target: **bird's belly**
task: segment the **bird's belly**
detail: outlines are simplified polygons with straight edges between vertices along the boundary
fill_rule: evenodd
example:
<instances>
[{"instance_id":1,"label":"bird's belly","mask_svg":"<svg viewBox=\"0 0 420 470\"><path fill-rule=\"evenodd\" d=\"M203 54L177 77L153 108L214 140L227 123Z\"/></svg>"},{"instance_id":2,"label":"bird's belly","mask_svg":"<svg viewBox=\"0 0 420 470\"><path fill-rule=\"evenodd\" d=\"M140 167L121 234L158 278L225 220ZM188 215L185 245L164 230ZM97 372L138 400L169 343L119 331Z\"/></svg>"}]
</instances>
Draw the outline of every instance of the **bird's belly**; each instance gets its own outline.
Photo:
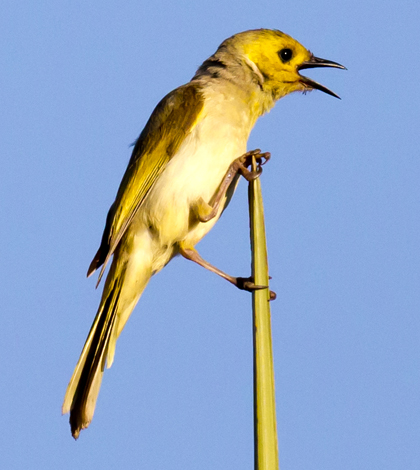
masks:
<instances>
[{"instance_id":1,"label":"bird's belly","mask_svg":"<svg viewBox=\"0 0 420 470\"><path fill-rule=\"evenodd\" d=\"M181 241L194 245L206 235L218 219L225 205L221 202L218 214L213 219L206 223L198 222L194 216L193 209L194 205L202 198L206 203L210 203L232 162L246 151L246 139L224 139L203 143L192 134L172 159L156 182L145 201L142 213L143 220L147 223L162 247L169 247Z\"/></svg>"}]
</instances>

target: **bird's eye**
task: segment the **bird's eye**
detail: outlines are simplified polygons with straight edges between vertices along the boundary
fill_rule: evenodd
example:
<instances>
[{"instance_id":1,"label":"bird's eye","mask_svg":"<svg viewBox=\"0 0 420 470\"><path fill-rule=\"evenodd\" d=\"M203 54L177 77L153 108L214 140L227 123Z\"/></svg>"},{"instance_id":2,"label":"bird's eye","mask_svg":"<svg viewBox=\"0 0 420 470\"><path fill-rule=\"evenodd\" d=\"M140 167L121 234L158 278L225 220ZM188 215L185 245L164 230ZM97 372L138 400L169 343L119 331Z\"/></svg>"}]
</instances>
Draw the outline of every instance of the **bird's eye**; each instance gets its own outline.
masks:
<instances>
[{"instance_id":1,"label":"bird's eye","mask_svg":"<svg viewBox=\"0 0 420 470\"><path fill-rule=\"evenodd\" d=\"M278 52L278 54L280 58L283 63L286 63L290 61L293 55L293 54L292 50L288 48L284 48Z\"/></svg>"}]
</instances>

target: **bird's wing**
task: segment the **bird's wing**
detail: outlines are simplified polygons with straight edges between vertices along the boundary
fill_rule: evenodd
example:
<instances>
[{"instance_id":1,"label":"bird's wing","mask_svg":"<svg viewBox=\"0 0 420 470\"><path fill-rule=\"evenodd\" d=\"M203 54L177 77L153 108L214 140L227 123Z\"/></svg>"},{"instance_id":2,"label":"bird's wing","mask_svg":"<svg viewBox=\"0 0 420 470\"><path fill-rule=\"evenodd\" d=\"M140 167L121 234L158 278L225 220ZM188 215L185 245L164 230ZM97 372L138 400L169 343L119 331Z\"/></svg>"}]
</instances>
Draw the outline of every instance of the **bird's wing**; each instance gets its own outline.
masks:
<instances>
[{"instance_id":1,"label":"bird's wing","mask_svg":"<svg viewBox=\"0 0 420 470\"><path fill-rule=\"evenodd\" d=\"M198 121L203 108L203 98L197 85L189 83L176 89L170 93L158 104L137 141L114 202L109 211L100 247L89 268L87 275L90 275L103 264L98 280L99 283L107 263L114 252L132 220L151 188L182 143Z\"/></svg>"}]
</instances>

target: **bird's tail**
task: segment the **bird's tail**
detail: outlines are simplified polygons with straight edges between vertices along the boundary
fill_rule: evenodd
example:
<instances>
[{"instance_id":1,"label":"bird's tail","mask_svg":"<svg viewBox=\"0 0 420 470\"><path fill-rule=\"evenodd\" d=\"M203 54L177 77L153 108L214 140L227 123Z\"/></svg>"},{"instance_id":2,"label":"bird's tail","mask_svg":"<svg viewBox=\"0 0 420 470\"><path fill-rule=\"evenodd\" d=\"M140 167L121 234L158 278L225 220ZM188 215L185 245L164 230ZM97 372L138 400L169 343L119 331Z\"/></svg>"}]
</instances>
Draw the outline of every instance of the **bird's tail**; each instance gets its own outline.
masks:
<instances>
[{"instance_id":1,"label":"bird's tail","mask_svg":"<svg viewBox=\"0 0 420 470\"><path fill-rule=\"evenodd\" d=\"M136 275L135 290L130 285L130 276L126 276L127 264L123 264L118 270L114 264L109 273L100 305L79 359L67 388L62 408L62 414L70 413L70 424L73 437L77 439L81 430L87 428L92 420L105 366L110 367L114 356L116 341L127 320L151 276L151 272L143 272L140 280Z\"/></svg>"}]
</instances>

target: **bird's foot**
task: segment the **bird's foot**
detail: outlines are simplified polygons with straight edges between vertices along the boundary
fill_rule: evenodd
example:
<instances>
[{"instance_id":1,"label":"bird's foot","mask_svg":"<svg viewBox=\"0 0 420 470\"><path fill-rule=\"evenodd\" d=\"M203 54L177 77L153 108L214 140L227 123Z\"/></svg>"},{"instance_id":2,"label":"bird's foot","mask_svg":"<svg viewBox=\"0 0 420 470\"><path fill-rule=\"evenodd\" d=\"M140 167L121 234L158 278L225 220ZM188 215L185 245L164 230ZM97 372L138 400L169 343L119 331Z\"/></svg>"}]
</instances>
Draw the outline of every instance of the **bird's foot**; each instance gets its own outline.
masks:
<instances>
[{"instance_id":1,"label":"bird's foot","mask_svg":"<svg viewBox=\"0 0 420 470\"><path fill-rule=\"evenodd\" d=\"M267 289L268 287L269 286L265 286L257 285L255 284L252 277L245 278L241 277L236 277L235 280L235 284L237 288L250 292L257 290ZM276 294L274 291L270 291L270 296L269 300L271 301L276 299Z\"/></svg>"},{"instance_id":2,"label":"bird's foot","mask_svg":"<svg viewBox=\"0 0 420 470\"><path fill-rule=\"evenodd\" d=\"M244 178L248 181L253 181L261 175L262 171L262 166L266 164L269 160L272 155L268 152L262 152L259 148L254 150L250 151L238 158L237 161L239 165L239 170ZM252 166L254 158L257 164L256 170L249 171L248 167Z\"/></svg>"}]
</instances>

